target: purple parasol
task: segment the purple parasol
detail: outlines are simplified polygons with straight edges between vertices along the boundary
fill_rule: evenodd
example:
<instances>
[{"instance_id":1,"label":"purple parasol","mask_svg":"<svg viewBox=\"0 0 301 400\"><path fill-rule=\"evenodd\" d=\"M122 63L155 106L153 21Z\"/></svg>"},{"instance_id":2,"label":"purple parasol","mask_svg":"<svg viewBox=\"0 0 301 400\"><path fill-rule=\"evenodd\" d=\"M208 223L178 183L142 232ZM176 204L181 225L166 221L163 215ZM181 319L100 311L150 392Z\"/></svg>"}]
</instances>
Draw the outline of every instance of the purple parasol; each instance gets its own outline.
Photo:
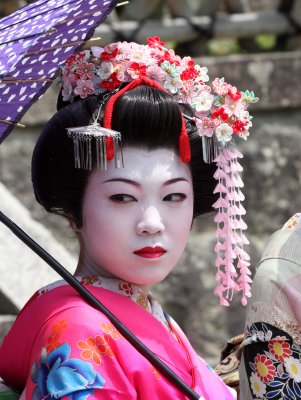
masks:
<instances>
[{"instance_id":1,"label":"purple parasol","mask_svg":"<svg viewBox=\"0 0 301 400\"><path fill-rule=\"evenodd\" d=\"M71 54L79 50L92 36L96 27L102 22L115 6L118 0L39 0L20 9L14 13L0 20L0 143L4 140L28 109L46 90L57 75L60 67Z\"/></svg>"}]
</instances>

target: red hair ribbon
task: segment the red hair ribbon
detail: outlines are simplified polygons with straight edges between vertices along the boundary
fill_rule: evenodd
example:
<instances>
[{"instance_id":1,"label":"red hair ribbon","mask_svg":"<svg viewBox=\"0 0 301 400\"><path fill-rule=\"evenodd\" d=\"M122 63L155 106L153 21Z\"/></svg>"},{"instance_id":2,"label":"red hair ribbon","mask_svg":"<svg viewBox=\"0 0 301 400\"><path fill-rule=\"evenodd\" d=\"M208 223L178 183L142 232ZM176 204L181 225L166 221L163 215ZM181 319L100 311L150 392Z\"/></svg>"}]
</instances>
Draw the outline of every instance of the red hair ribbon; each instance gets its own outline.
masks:
<instances>
[{"instance_id":1,"label":"red hair ribbon","mask_svg":"<svg viewBox=\"0 0 301 400\"><path fill-rule=\"evenodd\" d=\"M103 127L108 129L112 129L112 118L114 106L117 99L124 93L138 86L145 85L163 90L165 92L169 92L154 80L150 79L145 76L141 76L140 78L134 80L127 85L122 89L117 92L117 93L110 97L105 108L103 122ZM189 163L191 156L190 145L185 123L183 115L181 113L182 121L182 127L180 136L179 141L179 151L181 160L185 163ZM110 160L114 157L113 137L106 137L106 145L107 159Z\"/></svg>"}]
</instances>

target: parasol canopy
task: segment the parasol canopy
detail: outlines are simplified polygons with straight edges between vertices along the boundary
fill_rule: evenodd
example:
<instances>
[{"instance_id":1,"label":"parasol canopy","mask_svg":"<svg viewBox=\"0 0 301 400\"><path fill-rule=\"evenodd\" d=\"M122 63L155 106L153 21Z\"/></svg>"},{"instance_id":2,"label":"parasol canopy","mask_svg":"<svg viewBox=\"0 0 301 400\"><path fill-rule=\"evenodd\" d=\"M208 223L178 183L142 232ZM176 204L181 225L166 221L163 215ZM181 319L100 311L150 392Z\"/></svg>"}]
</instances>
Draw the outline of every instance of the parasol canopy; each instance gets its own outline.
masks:
<instances>
[{"instance_id":1,"label":"parasol canopy","mask_svg":"<svg viewBox=\"0 0 301 400\"><path fill-rule=\"evenodd\" d=\"M0 20L0 143L5 139L29 108L46 90L57 75L60 67L70 55L79 50L92 36L97 26L101 23L117 4L118 0L38 0L18 10L12 14Z\"/></svg>"}]
</instances>

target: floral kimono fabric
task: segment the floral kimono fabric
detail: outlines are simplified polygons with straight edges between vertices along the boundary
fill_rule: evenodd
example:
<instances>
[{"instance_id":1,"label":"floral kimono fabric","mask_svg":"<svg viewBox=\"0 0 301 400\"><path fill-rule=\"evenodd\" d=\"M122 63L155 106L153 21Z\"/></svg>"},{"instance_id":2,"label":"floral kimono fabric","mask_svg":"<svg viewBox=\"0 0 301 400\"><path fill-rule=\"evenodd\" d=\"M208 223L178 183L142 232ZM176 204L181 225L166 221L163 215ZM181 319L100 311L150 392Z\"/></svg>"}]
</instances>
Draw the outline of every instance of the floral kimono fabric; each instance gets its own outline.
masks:
<instances>
[{"instance_id":1,"label":"floral kimono fabric","mask_svg":"<svg viewBox=\"0 0 301 400\"><path fill-rule=\"evenodd\" d=\"M0 376L9 384L21 391L26 387L26 399L58 398L80 400L102 399L106 400L136 400L187 399L180 391L163 376L118 332L104 314L89 305L68 285L60 284L37 293L23 309L0 349ZM201 400L233 400L235 396L210 367L195 353L186 337L174 321L163 322L164 314L160 306L152 300L150 305L130 284L123 283L121 287L123 294L89 283L86 288L96 297L154 353L194 390L199 394ZM147 311L148 306L152 309L152 313Z\"/></svg>"}]
</instances>

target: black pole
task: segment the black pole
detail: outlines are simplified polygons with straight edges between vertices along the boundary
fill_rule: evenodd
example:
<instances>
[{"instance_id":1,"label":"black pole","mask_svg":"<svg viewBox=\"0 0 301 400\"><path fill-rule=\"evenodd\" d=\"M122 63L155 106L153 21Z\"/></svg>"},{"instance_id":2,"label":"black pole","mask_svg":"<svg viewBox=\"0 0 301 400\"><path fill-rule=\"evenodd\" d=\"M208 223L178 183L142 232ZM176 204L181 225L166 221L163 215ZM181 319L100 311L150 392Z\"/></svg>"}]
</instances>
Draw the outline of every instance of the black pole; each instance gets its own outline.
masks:
<instances>
[{"instance_id":1,"label":"black pole","mask_svg":"<svg viewBox=\"0 0 301 400\"><path fill-rule=\"evenodd\" d=\"M178 388L182 392L191 400L199 400L200 396L194 391L177 375L164 363L149 349L123 324L95 297L67 270L56 260L31 238L23 230L4 214L0 210L0 221L5 225L22 241L38 255L81 295L87 302L107 316L107 317L121 334L147 359L151 362L151 364Z\"/></svg>"}]
</instances>

